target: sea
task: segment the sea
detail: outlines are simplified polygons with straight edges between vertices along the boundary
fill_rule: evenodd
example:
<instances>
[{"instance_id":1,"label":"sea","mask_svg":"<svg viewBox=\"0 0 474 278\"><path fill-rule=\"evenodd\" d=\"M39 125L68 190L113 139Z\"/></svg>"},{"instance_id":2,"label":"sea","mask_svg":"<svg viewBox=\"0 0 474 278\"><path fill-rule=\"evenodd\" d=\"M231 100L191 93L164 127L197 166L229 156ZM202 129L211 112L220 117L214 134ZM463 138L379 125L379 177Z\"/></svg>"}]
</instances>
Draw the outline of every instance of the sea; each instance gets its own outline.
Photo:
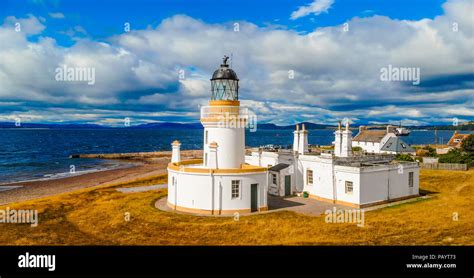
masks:
<instances>
[{"instance_id":1,"label":"sea","mask_svg":"<svg viewBox=\"0 0 474 278\"><path fill-rule=\"evenodd\" d=\"M187 130L175 129L168 130L164 129L0 129L0 184L31 180L51 179L114 168L128 166L122 162L114 160L90 159L72 159L68 157L73 154L142 152L163 151L172 149L170 145L173 140L177 139L182 143L181 148L185 150L196 149L202 149L203 143L203 129L191 129ZM260 129L254 132L246 130L246 146L255 147L270 145L288 147L293 143L293 130L281 129L276 130ZM410 144L426 144L435 143L435 133L431 130L413 130L409 136L402 137L404 141ZM308 140L311 145L330 145L334 139L333 130L324 129L322 130L310 130ZM437 131L438 143L446 143L452 135L454 131Z\"/></svg>"}]
</instances>

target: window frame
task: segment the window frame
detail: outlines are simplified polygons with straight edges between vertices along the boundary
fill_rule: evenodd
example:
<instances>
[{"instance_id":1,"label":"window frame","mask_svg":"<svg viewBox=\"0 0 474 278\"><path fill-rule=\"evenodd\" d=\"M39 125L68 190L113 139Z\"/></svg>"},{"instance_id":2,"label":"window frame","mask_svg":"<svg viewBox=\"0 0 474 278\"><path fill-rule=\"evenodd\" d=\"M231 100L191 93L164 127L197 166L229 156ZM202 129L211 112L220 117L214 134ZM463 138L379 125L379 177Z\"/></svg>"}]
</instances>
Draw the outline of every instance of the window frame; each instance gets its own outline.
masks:
<instances>
[{"instance_id":1,"label":"window frame","mask_svg":"<svg viewBox=\"0 0 474 278\"><path fill-rule=\"evenodd\" d=\"M311 169L306 169L306 184L309 185L314 185L314 171ZM309 172L311 172L311 175L309 175ZM310 181L311 178L311 183Z\"/></svg>"},{"instance_id":2,"label":"window frame","mask_svg":"<svg viewBox=\"0 0 474 278\"><path fill-rule=\"evenodd\" d=\"M345 181L345 193L348 194L353 194L354 187L353 182L354 181ZM350 192L348 189L348 188L350 188ZM350 184L350 187L349 186Z\"/></svg>"},{"instance_id":3,"label":"window frame","mask_svg":"<svg viewBox=\"0 0 474 278\"><path fill-rule=\"evenodd\" d=\"M272 182L274 185L278 185L277 180L277 174L272 173Z\"/></svg>"},{"instance_id":4,"label":"window frame","mask_svg":"<svg viewBox=\"0 0 474 278\"><path fill-rule=\"evenodd\" d=\"M240 199L241 193L241 180L231 180L231 198L232 200L236 199ZM237 187L235 190L234 188L235 184ZM236 182L236 185L235 183L233 182Z\"/></svg>"}]
</instances>

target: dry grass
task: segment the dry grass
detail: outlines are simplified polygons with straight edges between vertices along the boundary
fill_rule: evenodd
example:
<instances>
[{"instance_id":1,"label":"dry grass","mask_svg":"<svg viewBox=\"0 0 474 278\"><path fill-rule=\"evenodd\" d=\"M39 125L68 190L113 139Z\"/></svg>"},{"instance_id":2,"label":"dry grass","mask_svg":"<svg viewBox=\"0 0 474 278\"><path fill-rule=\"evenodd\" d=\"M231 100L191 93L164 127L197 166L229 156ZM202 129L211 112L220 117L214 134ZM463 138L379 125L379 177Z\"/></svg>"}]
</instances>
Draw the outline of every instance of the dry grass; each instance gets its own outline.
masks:
<instances>
[{"instance_id":1,"label":"dry grass","mask_svg":"<svg viewBox=\"0 0 474 278\"><path fill-rule=\"evenodd\" d=\"M24 224L0 224L0 244L5 245L297 245L302 244L337 245L474 245L473 201L474 185L474 170L463 172L423 170L421 177L421 188L433 192L435 197L428 200L396 206L366 213L364 227L360 228L353 224L326 224L323 217L310 217L286 211L242 217L237 222L230 218L200 217L159 211L153 205L157 199L166 195L166 190L162 190L128 194L119 193L115 189L118 185L88 189L41 199L9 205L12 209L39 209L40 219L39 226L34 228ZM134 181L125 186L136 186L164 182L167 177L162 176L151 179ZM459 214L459 221L453 221L451 217L455 211ZM124 213L130 213L131 221L125 221Z\"/></svg>"}]
</instances>

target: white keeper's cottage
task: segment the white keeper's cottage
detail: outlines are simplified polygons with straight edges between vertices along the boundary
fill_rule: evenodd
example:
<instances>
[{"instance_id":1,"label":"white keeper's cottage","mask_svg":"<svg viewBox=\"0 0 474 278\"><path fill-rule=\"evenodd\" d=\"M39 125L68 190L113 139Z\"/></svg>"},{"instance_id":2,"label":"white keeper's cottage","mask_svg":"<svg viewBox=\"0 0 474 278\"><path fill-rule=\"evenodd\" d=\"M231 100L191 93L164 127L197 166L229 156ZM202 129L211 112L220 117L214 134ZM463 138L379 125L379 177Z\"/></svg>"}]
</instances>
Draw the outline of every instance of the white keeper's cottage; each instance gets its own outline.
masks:
<instances>
[{"instance_id":1,"label":"white keeper's cottage","mask_svg":"<svg viewBox=\"0 0 474 278\"><path fill-rule=\"evenodd\" d=\"M343 205L360 208L414 197L419 195L419 167L417 162L404 162L394 161L394 155L386 153L382 154L352 154L352 134L348 123L343 129L340 124L335 133L334 150L321 153L313 153L308 150L308 132L303 125L301 130L297 126L294 132L294 142L292 150L276 150L254 149L250 155L246 156L246 162L253 165L270 167L269 188L269 195L284 196L306 191L311 198ZM272 171L272 168L282 169L281 164L289 165L286 172L278 171Z\"/></svg>"}]
</instances>

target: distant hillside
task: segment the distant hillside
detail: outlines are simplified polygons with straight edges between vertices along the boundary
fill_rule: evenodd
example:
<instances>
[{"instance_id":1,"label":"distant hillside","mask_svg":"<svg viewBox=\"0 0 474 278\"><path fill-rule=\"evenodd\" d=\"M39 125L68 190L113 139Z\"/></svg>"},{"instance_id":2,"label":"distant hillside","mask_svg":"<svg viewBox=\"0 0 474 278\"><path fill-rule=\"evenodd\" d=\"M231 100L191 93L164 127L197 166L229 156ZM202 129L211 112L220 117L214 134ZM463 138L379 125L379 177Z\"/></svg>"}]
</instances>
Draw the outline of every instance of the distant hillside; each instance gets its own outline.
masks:
<instances>
[{"instance_id":1,"label":"distant hillside","mask_svg":"<svg viewBox=\"0 0 474 278\"><path fill-rule=\"evenodd\" d=\"M460 124L456 126L452 125L434 126L416 127L430 130L438 129L436 130L459 130L474 131L474 122L472 121L470 121L470 122L462 124Z\"/></svg>"},{"instance_id":2,"label":"distant hillside","mask_svg":"<svg viewBox=\"0 0 474 278\"><path fill-rule=\"evenodd\" d=\"M133 125L129 127L119 126L114 127L95 124L79 124L67 123L51 124L29 123L22 123L20 127L16 127L14 122L0 122L0 128L13 128L17 129L22 128L34 128L57 129L109 129L113 128L128 129L177 129L175 130L184 129L200 129L204 128L200 122L189 123L157 122L137 125ZM470 122L465 124L461 124L457 126L449 125L412 126L404 126L410 129L445 130L457 130L474 131L474 122ZM289 125L276 125L272 123L263 123L258 125L258 129L267 130L295 130L295 124ZM310 130L321 129L333 129L337 126L332 125L318 124L308 122L304 122L306 129ZM350 129L357 129L360 124L352 124ZM379 128L384 128L381 124ZM301 129L302 123L299 123Z\"/></svg>"},{"instance_id":3,"label":"distant hillside","mask_svg":"<svg viewBox=\"0 0 474 278\"><path fill-rule=\"evenodd\" d=\"M135 129L202 129L203 127L201 123L173 123L166 122L162 123L150 123L133 126L132 126L128 128Z\"/></svg>"},{"instance_id":4,"label":"distant hillside","mask_svg":"<svg viewBox=\"0 0 474 278\"><path fill-rule=\"evenodd\" d=\"M21 126L17 127L14 122L0 122L0 128L12 128L19 129L26 128L24 129L33 128L54 129L106 129L111 127L109 127L103 126L95 124L49 124L27 123L21 123Z\"/></svg>"},{"instance_id":5,"label":"distant hillside","mask_svg":"<svg viewBox=\"0 0 474 278\"><path fill-rule=\"evenodd\" d=\"M258 124L258 129L289 129L294 130L296 125L295 124L289 125L279 126L272 123L266 123L262 124ZM306 122L304 122L299 124L301 129L301 124L305 123L305 128L309 130L316 129L321 129L334 128L336 127L331 125L317 124Z\"/></svg>"}]
</instances>

